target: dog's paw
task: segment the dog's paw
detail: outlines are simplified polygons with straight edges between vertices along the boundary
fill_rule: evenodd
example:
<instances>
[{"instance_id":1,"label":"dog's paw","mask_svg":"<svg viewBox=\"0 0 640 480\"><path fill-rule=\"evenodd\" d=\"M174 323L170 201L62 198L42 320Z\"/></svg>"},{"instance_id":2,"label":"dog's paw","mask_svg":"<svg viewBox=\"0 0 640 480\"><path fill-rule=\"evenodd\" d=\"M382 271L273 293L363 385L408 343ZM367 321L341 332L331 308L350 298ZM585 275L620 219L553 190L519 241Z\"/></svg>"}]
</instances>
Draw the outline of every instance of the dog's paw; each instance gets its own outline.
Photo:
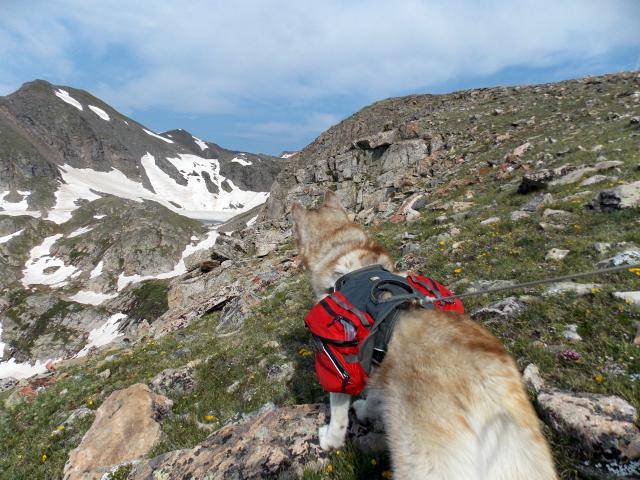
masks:
<instances>
[{"instance_id":1,"label":"dog's paw","mask_svg":"<svg viewBox=\"0 0 640 480\"><path fill-rule=\"evenodd\" d=\"M366 422L368 420L367 409L366 399L358 399L352 403L352 407L356 416L357 420L362 423Z\"/></svg>"},{"instance_id":2,"label":"dog's paw","mask_svg":"<svg viewBox=\"0 0 640 480\"><path fill-rule=\"evenodd\" d=\"M339 448L343 446L345 442L344 436L338 437L334 436L328 424L319 428L319 443L321 448L326 451Z\"/></svg>"}]
</instances>

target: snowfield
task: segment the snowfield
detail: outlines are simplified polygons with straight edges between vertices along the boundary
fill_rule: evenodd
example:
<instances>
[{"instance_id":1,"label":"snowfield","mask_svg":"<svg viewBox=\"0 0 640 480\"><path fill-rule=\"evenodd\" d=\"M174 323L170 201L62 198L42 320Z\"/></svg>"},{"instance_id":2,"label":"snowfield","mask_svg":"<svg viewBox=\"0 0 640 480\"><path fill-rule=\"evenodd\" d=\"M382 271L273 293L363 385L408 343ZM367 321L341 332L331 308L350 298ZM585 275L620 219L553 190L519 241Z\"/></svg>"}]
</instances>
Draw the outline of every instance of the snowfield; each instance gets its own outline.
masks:
<instances>
[{"instance_id":1,"label":"snowfield","mask_svg":"<svg viewBox=\"0 0 640 480\"><path fill-rule=\"evenodd\" d=\"M77 229L72 232L68 235L68 238L73 238L79 236L92 230L93 230L93 228L84 226Z\"/></svg>"},{"instance_id":2,"label":"snowfield","mask_svg":"<svg viewBox=\"0 0 640 480\"><path fill-rule=\"evenodd\" d=\"M248 161L245 159L241 157L234 157L230 162L237 163L243 166L247 166L252 165L252 162Z\"/></svg>"},{"instance_id":3,"label":"snowfield","mask_svg":"<svg viewBox=\"0 0 640 480\"><path fill-rule=\"evenodd\" d=\"M17 193L22 196L21 200L18 202L12 202L5 199L9 194L9 190L0 192L0 215L16 216L25 215L31 216L36 218L40 217L41 213L37 211L32 211L28 210L28 203L27 199L31 192L29 191L22 191L18 190Z\"/></svg>"},{"instance_id":4,"label":"snowfield","mask_svg":"<svg viewBox=\"0 0 640 480\"><path fill-rule=\"evenodd\" d=\"M89 109L93 111L97 116L106 121L110 121L110 116L102 109L98 107L91 105L89 105Z\"/></svg>"},{"instance_id":5,"label":"snowfield","mask_svg":"<svg viewBox=\"0 0 640 480\"><path fill-rule=\"evenodd\" d=\"M83 109L82 105L75 99L65 90L61 89L58 89L54 91L55 95L65 102L73 106L79 110L82 111Z\"/></svg>"},{"instance_id":6,"label":"snowfield","mask_svg":"<svg viewBox=\"0 0 640 480\"><path fill-rule=\"evenodd\" d=\"M154 156L148 153L142 157L141 162L155 192L147 189L139 182L130 179L117 169L105 172L65 165L59 167L63 181L55 194L56 203L48 213L47 219L60 224L70 219L74 210L78 208L77 202L82 199L90 201L100 198L99 192L137 201L148 200L156 201L174 212L196 219L216 221L221 222L265 202L268 197L268 192L243 191L220 174L220 165L216 159L207 159L191 154L181 154L176 158L167 159L180 173L187 182L187 185L180 185L157 165ZM209 191L203 178L203 174L208 175L212 182L218 189L219 193L215 194ZM232 190L228 192L221 185L225 180Z\"/></svg>"},{"instance_id":7,"label":"snowfield","mask_svg":"<svg viewBox=\"0 0 640 480\"><path fill-rule=\"evenodd\" d=\"M22 284L26 287L30 285L48 285L52 287L60 287L66 284L66 280L78 269L72 265L67 266L62 259L57 258L50 256L51 247L64 235L57 234L44 239L43 243L31 249L29 258L26 263L23 272ZM53 271L44 272L49 269Z\"/></svg>"},{"instance_id":8,"label":"snowfield","mask_svg":"<svg viewBox=\"0 0 640 480\"><path fill-rule=\"evenodd\" d=\"M92 348L102 346L110 343L121 335L118 331L119 322L127 317L127 315L122 313L116 313L110 317L103 325L89 332L88 341L87 345L75 355L76 358L86 356Z\"/></svg>"},{"instance_id":9,"label":"snowfield","mask_svg":"<svg viewBox=\"0 0 640 480\"><path fill-rule=\"evenodd\" d=\"M149 135L157 138L167 143L174 143L172 140L168 139L157 134L148 130L143 128L143 131Z\"/></svg>"},{"instance_id":10,"label":"snowfield","mask_svg":"<svg viewBox=\"0 0 640 480\"><path fill-rule=\"evenodd\" d=\"M9 360L4 362L0 362L0 379L7 378L13 378L18 379L27 378L37 374L43 373L47 370L46 365L52 360L48 360L44 362L38 361L32 364L27 362L23 363L18 363L13 357ZM4 351L6 344L2 342L2 325L0 321L0 359L4 355Z\"/></svg>"},{"instance_id":11,"label":"snowfield","mask_svg":"<svg viewBox=\"0 0 640 480\"><path fill-rule=\"evenodd\" d=\"M0 237L0 244L6 243L11 240L11 239L20 235L24 230L25 229L22 229L18 231L11 234L10 234Z\"/></svg>"},{"instance_id":12,"label":"snowfield","mask_svg":"<svg viewBox=\"0 0 640 480\"><path fill-rule=\"evenodd\" d=\"M208 147L206 143L200 139L192 135L192 137L197 145L199 146L202 151L206 150Z\"/></svg>"},{"instance_id":13,"label":"snowfield","mask_svg":"<svg viewBox=\"0 0 640 480\"><path fill-rule=\"evenodd\" d=\"M69 298L70 300L78 303L94 305L99 305L105 302L105 301L116 297L118 293L108 294L86 290L81 290Z\"/></svg>"}]
</instances>

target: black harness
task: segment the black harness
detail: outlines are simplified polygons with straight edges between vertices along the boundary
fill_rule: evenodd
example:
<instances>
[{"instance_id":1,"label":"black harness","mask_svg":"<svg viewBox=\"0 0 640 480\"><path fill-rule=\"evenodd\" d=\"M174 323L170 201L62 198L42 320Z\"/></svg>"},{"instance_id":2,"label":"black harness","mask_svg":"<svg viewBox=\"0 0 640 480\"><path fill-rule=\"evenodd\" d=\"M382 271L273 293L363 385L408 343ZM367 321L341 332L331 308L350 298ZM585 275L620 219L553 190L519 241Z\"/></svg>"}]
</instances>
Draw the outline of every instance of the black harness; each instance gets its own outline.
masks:
<instances>
[{"instance_id":1,"label":"black harness","mask_svg":"<svg viewBox=\"0 0 640 480\"><path fill-rule=\"evenodd\" d=\"M387 351L400 310L405 310L411 305L417 304L425 308L434 308L432 301L424 302L428 297L414 288L405 277L390 272L381 265L372 265L349 273L339 278L336 283L333 291L338 291L345 297L358 309L370 315L375 321L370 328L368 337L361 343L358 354L358 360L368 374L372 365L380 365ZM425 284L424 286L437 298L443 298L439 291Z\"/></svg>"}]
</instances>

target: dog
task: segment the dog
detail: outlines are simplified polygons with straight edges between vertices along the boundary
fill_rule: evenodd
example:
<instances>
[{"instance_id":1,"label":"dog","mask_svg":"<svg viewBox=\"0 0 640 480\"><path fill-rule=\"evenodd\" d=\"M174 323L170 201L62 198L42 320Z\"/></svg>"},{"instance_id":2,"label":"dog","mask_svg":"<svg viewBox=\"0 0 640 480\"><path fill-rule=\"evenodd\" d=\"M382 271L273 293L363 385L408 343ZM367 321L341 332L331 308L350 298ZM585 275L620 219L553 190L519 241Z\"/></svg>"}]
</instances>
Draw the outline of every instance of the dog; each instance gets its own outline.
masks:
<instances>
[{"instance_id":1,"label":"dog","mask_svg":"<svg viewBox=\"0 0 640 480\"><path fill-rule=\"evenodd\" d=\"M551 480L557 478L549 447L541 432L539 420L527 396L515 363L498 339L480 325L464 315L416 307L401 311L382 364L373 370L368 381L366 400L355 400L353 407L359 421L373 420L381 416L385 429L395 478L401 480L526 480ZM296 202L291 206L298 249L304 266L309 271L312 287L318 300L324 298L341 276L365 266L378 264L393 272L395 268L390 255L366 235L363 229L351 221L336 195L327 190L322 206L308 210ZM319 429L319 444L324 451L344 446L349 419L350 395L330 392L330 423Z\"/></svg>"}]
</instances>

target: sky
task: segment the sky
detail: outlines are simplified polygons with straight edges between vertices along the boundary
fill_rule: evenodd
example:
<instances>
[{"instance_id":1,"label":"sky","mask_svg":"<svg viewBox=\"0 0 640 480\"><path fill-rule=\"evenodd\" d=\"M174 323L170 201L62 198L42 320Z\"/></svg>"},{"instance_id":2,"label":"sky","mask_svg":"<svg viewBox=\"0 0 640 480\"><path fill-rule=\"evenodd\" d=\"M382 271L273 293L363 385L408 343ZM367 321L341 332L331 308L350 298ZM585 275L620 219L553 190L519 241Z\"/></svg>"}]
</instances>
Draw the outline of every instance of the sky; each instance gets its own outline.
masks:
<instances>
[{"instance_id":1,"label":"sky","mask_svg":"<svg viewBox=\"0 0 640 480\"><path fill-rule=\"evenodd\" d=\"M413 93L444 93L467 88L549 82L611 72L640 69L640 0L445 0L343 0L264 0L210 1L120 0L0 0L0 95L10 94L26 82L40 77L53 83L85 89L156 132L182 127L197 136L232 149L273 154L303 148L327 128L376 100Z\"/></svg>"}]
</instances>

